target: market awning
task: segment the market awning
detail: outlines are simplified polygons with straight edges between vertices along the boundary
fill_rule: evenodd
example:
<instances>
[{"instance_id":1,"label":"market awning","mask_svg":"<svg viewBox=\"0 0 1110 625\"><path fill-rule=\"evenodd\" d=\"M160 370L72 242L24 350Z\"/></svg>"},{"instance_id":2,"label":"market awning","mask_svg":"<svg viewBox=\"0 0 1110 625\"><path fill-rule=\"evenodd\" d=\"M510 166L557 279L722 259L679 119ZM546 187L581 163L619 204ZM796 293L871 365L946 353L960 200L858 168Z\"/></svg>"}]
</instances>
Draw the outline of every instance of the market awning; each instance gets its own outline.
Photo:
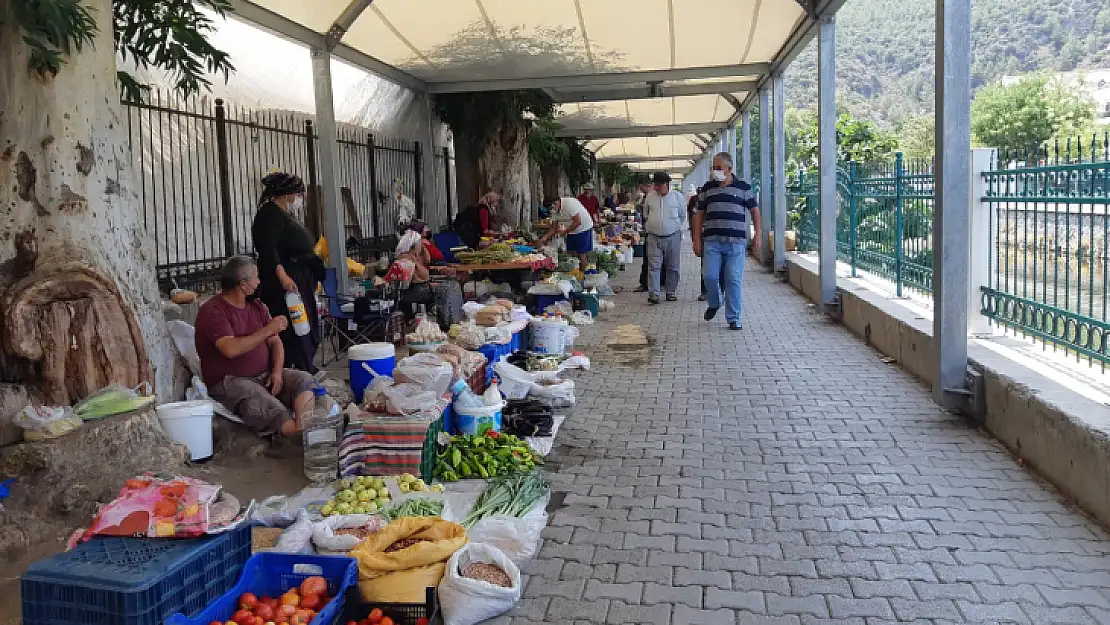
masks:
<instances>
[{"instance_id":1,"label":"market awning","mask_svg":"<svg viewBox=\"0 0 1110 625\"><path fill-rule=\"evenodd\" d=\"M612 139L598 155L606 158L684 155L699 134L708 139L736 120L739 108L753 101L756 89L791 60L814 35L819 16L832 14L845 0L520 0L428 0L418 3L400 0L233 0L238 16L313 46L326 34L338 43L334 55L411 88L436 93L531 88L543 88L564 107L560 119L571 137ZM681 145L657 152L642 143L645 137L673 139Z\"/></svg>"}]
</instances>

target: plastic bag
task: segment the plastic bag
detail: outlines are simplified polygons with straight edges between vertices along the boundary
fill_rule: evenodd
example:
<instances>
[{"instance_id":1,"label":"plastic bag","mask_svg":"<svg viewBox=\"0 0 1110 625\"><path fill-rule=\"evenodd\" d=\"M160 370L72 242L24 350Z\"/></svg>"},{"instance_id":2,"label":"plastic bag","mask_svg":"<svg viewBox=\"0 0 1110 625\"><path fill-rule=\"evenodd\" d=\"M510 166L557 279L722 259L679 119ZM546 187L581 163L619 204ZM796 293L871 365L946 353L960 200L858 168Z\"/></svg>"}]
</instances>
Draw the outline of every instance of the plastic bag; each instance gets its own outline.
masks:
<instances>
[{"instance_id":1,"label":"plastic bag","mask_svg":"<svg viewBox=\"0 0 1110 625\"><path fill-rule=\"evenodd\" d=\"M570 380L560 380L554 376L544 375L549 373L547 371L537 375L544 376L532 386L529 392L529 396L546 399L554 407L569 407L575 404L574 382Z\"/></svg>"},{"instance_id":2,"label":"plastic bag","mask_svg":"<svg viewBox=\"0 0 1110 625\"><path fill-rule=\"evenodd\" d=\"M524 517L495 516L484 518L468 529L467 534L471 543L479 543L492 546L498 549L519 566L535 557L539 551L542 540L542 533L548 522L546 509L549 496L545 496Z\"/></svg>"},{"instance_id":3,"label":"plastic bag","mask_svg":"<svg viewBox=\"0 0 1110 625\"><path fill-rule=\"evenodd\" d=\"M294 523L302 511L307 508L318 509L332 496L333 492L330 486L308 486L292 496L278 495L268 497L260 502L255 508L251 517L251 521L269 527L287 527Z\"/></svg>"},{"instance_id":4,"label":"plastic bag","mask_svg":"<svg viewBox=\"0 0 1110 625\"><path fill-rule=\"evenodd\" d=\"M316 547L318 553L323 554L345 555L364 540L356 536L335 533L336 529L365 528L371 532L376 532L387 524L383 518L377 515L354 514L350 515L337 515L325 518L313 524L312 542Z\"/></svg>"},{"instance_id":5,"label":"plastic bag","mask_svg":"<svg viewBox=\"0 0 1110 625\"><path fill-rule=\"evenodd\" d=\"M421 603L425 600L426 588L438 585L443 576L446 564L454 553L467 543L466 532L461 525L432 517L405 517L392 522L358 545L349 555L357 559L359 568L359 589L363 602ZM403 539L418 539L417 543L389 552L385 549Z\"/></svg>"},{"instance_id":6,"label":"plastic bag","mask_svg":"<svg viewBox=\"0 0 1110 625\"><path fill-rule=\"evenodd\" d=\"M511 559L494 546L472 542L455 552L450 559L442 580L439 584L438 593L444 625L474 625L502 614L514 607L521 597L521 582L519 569ZM496 565L507 573L512 584L509 589L480 580L463 577L460 570L474 562L482 562Z\"/></svg>"},{"instance_id":7,"label":"plastic bag","mask_svg":"<svg viewBox=\"0 0 1110 625\"><path fill-rule=\"evenodd\" d=\"M436 404L439 395L425 389L417 384L403 383L388 387L382 390L382 394L387 398L389 413L405 415L417 413L429 410ZM449 370L451 365L447 365Z\"/></svg>"},{"instance_id":8,"label":"plastic bag","mask_svg":"<svg viewBox=\"0 0 1110 625\"><path fill-rule=\"evenodd\" d=\"M576 368L589 371L591 363L588 357L581 355L577 356L573 356L564 360L559 364L558 369L559 372Z\"/></svg>"},{"instance_id":9,"label":"plastic bag","mask_svg":"<svg viewBox=\"0 0 1110 625\"><path fill-rule=\"evenodd\" d=\"M534 378L532 374L503 360L494 363L494 371L500 378L500 392L508 399L522 399L527 396L534 383Z\"/></svg>"},{"instance_id":10,"label":"plastic bag","mask_svg":"<svg viewBox=\"0 0 1110 625\"><path fill-rule=\"evenodd\" d=\"M118 384L113 384L95 392L74 406L74 412L84 421L94 420L137 410L150 403L155 399L150 393L151 389L149 383L144 382L134 389L130 389ZM138 392L142 388L143 396Z\"/></svg>"},{"instance_id":11,"label":"plastic bag","mask_svg":"<svg viewBox=\"0 0 1110 625\"><path fill-rule=\"evenodd\" d=\"M407 357L398 362L394 371L395 381L415 384L432 393L437 397L443 395L450 386L454 372L452 365L437 354L431 353L422 353Z\"/></svg>"},{"instance_id":12,"label":"plastic bag","mask_svg":"<svg viewBox=\"0 0 1110 625\"><path fill-rule=\"evenodd\" d=\"M28 441L38 441L56 438L64 435L82 426L82 419L74 413L70 407L43 407L28 406L12 417L12 423L23 429L23 438Z\"/></svg>"},{"instance_id":13,"label":"plastic bag","mask_svg":"<svg viewBox=\"0 0 1110 625\"><path fill-rule=\"evenodd\" d=\"M312 553L313 524L306 510L300 510L297 514L296 520L284 530L271 550L284 553L301 554Z\"/></svg>"},{"instance_id":14,"label":"plastic bag","mask_svg":"<svg viewBox=\"0 0 1110 625\"><path fill-rule=\"evenodd\" d=\"M571 322L575 325L592 325L594 321L593 317L589 311L582 310L572 313L571 318Z\"/></svg>"},{"instance_id":15,"label":"plastic bag","mask_svg":"<svg viewBox=\"0 0 1110 625\"><path fill-rule=\"evenodd\" d=\"M476 302L467 302L462 305L462 309L467 319L472 321L476 318L477 314L483 307L483 305Z\"/></svg>"},{"instance_id":16,"label":"plastic bag","mask_svg":"<svg viewBox=\"0 0 1110 625\"><path fill-rule=\"evenodd\" d=\"M457 325L452 334L454 343L465 349L472 350L477 349L486 343L485 336L486 338L485 328L482 328L472 323L463 323Z\"/></svg>"},{"instance_id":17,"label":"plastic bag","mask_svg":"<svg viewBox=\"0 0 1110 625\"><path fill-rule=\"evenodd\" d=\"M195 327L183 321L174 320L167 322L167 328L175 346L186 362L189 369L194 376L201 376L200 358L195 346Z\"/></svg>"}]
</instances>

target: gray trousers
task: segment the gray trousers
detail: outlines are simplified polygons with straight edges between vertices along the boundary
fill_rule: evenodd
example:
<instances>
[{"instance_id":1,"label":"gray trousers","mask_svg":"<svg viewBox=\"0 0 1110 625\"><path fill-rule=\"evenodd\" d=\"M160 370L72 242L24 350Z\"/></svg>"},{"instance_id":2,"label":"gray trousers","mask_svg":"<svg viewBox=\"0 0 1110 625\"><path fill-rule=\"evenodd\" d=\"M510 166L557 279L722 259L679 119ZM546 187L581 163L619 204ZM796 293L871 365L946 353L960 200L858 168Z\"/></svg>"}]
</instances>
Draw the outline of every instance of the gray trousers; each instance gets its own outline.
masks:
<instances>
[{"instance_id":1,"label":"gray trousers","mask_svg":"<svg viewBox=\"0 0 1110 625\"><path fill-rule=\"evenodd\" d=\"M661 290L661 282L665 283L666 293L671 296L676 293L679 280L682 235L680 231L665 237L648 234L646 245L649 266L648 279L648 290L650 294L658 296Z\"/></svg>"}]
</instances>

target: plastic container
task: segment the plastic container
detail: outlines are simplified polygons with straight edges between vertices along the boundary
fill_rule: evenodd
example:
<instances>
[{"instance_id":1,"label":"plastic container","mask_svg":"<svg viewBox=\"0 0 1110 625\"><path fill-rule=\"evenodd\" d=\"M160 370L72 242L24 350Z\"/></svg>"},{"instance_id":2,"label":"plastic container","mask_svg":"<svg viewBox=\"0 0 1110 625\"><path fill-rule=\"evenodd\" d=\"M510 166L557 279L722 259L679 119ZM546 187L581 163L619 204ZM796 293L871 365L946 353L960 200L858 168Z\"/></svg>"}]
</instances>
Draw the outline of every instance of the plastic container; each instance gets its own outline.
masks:
<instances>
[{"instance_id":1,"label":"plastic container","mask_svg":"<svg viewBox=\"0 0 1110 625\"><path fill-rule=\"evenodd\" d=\"M305 305L299 293L293 292L286 292L285 299L290 321L294 331L297 336L303 336L309 334L311 329Z\"/></svg>"},{"instance_id":2,"label":"plastic container","mask_svg":"<svg viewBox=\"0 0 1110 625\"><path fill-rule=\"evenodd\" d=\"M342 436L343 420L338 404L327 394L327 390L322 386L316 386L313 390L314 395L312 408L306 416L303 425L303 447L304 473L309 482L315 485L323 485L335 480L338 471L339 441Z\"/></svg>"},{"instance_id":3,"label":"plastic container","mask_svg":"<svg viewBox=\"0 0 1110 625\"><path fill-rule=\"evenodd\" d=\"M196 461L210 458L213 454L213 443L212 422L214 411L214 404L209 400L171 402L155 408L161 425L171 439L188 447L192 461Z\"/></svg>"},{"instance_id":4,"label":"plastic container","mask_svg":"<svg viewBox=\"0 0 1110 625\"><path fill-rule=\"evenodd\" d=\"M457 434L466 434L475 435L491 429L500 432L502 425L502 413L504 406L504 401L498 405L492 406L471 407L453 406L454 416L453 420Z\"/></svg>"},{"instance_id":5,"label":"plastic container","mask_svg":"<svg viewBox=\"0 0 1110 625\"><path fill-rule=\"evenodd\" d=\"M384 616L390 617L396 625L414 625L417 619L424 618L433 623L437 622L438 608L438 599L435 587L427 587L426 592L426 599L424 603L360 603L352 602L348 604L341 622L360 621L366 618L372 610L376 608L381 610Z\"/></svg>"},{"instance_id":6,"label":"plastic container","mask_svg":"<svg viewBox=\"0 0 1110 625\"><path fill-rule=\"evenodd\" d=\"M535 295L535 308L533 314L542 315L545 309L549 306L558 302L562 302L567 301L567 298L561 294L551 295L539 294L541 295Z\"/></svg>"},{"instance_id":7,"label":"plastic container","mask_svg":"<svg viewBox=\"0 0 1110 625\"><path fill-rule=\"evenodd\" d=\"M374 372L380 375L392 377L396 363L396 351L394 345L390 343L369 343L351 346L348 351L350 383L356 404L362 402L365 389L372 381L373 375L362 366L367 364Z\"/></svg>"},{"instance_id":8,"label":"plastic container","mask_svg":"<svg viewBox=\"0 0 1110 625\"><path fill-rule=\"evenodd\" d=\"M530 324L532 351L541 354L562 354L571 343L570 338L571 326L564 322L541 319L535 319Z\"/></svg>"},{"instance_id":9,"label":"plastic container","mask_svg":"<svg viewBox=\"0 0 1110 625\"><path fill-rule=\"evenodd\" d=\"M358 565L356 559L343 556L304 555L263 552L254 555L247 561L237 584L210 604L201 612L190 617L178 613L166 619L165 625L208 625L212 622L226 622L238 608L238 597L247 591L261 596L277 597L294 587L310 576L322 576L327 580L329 596L334 597L324 609L311 621L311 625L330 625L338 622L344 612L349 589L354 588L358 581Z\"/></svg>"},{"instance_id":10,"label":"plastic container","mask_svg":"<svg viewBox=\"0 0 1110 625\"><path fill-rule=\"evenodd\" d=\"M599 316L600 308L600 299L597 294L589 293L577 293L575 296L575 308L579 310L584 310L590 312L591 316L595 319Z\"/></svg>"},{"instance_id":11,"label":"plastic container","mask_svg":"<svg viewBox=\"0 0 1110 625\"><path fill-rule=\"evenodd\" d=\"M251 526L245 525L215 536L194 539L96 538L69 551L32 564L21 578L22 613L24 625L158 625L175 613L194 614L232 588L251 554Z\"/></svg>"}]
</instances>

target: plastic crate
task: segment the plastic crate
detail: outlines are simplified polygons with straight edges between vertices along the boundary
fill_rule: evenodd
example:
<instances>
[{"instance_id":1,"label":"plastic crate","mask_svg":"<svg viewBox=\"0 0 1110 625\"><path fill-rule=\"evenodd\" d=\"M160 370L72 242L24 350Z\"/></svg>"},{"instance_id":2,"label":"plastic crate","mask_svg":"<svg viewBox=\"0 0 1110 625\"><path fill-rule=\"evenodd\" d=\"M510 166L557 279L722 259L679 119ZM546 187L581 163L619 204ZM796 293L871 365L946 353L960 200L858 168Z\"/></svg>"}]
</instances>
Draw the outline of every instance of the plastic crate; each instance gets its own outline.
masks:
<instances>
[{"instance_id":1,"label":"plastic crate","mask_svg":"<svg viewBox=\"0 0 1110 625\"><path fill-rule=\"evenodd\" d=\"M428 619L429 623L434 623L438 614L438 601L435 587L427 587L425 603L361 603L351 602L348 606L343 622L359 621L367 617L372 610L376 608L382 610L384 616L390 617L396 625L415 625L417 619L424 618Z\"/></svg>"},{"instance_id":2,"label":"plastic crate","mask_svg":"<svg viewBox=\"0 0 1110 625\"><path fill-rule=\"evenodd\" d=\"M24 625L161 625L166 618L175 613L191 614L199 611L234 585L251 553L251 527L245 524L238 528L219 535L194 539L96 538L70 551L32 564L21 578L22 613Z\"/></svg>"},{"instance_id":3,"label":"plastic crate","mask_svg":"<svg viewBox=\"0 0 1110 625\"><path fill-rule=\"evenodd\" d=\"M242 593L250 592L260 596L276 597L299 584L310 576L322 576L328 581L328 595L334 597L313 620L310 625L330 625L339 622L351 591L357 591L358 569L357 559L344 556L318 556L264 552L253 555L244 566L238 582L234 587L212 602L201 612L191 617L176 613L165 621L165 625L207 625L212 622L226 622L238 608L238 599Z\"/></svg>"},{"instance_id":4,"label":"plastic crate","mask_svg":"<svg viewBox=\"0 0 1110 625\"><path fill-rule=\"evenodd\" d=\"M431 484L432 480L438 447L437 439L440 432L444 431L444 422L448 418L448 414L452 409L449 404L441 417L431 422L428 427L423 446L421 457L420 469L421 477L425 483Z\"/></svg>"}]
</instances>

